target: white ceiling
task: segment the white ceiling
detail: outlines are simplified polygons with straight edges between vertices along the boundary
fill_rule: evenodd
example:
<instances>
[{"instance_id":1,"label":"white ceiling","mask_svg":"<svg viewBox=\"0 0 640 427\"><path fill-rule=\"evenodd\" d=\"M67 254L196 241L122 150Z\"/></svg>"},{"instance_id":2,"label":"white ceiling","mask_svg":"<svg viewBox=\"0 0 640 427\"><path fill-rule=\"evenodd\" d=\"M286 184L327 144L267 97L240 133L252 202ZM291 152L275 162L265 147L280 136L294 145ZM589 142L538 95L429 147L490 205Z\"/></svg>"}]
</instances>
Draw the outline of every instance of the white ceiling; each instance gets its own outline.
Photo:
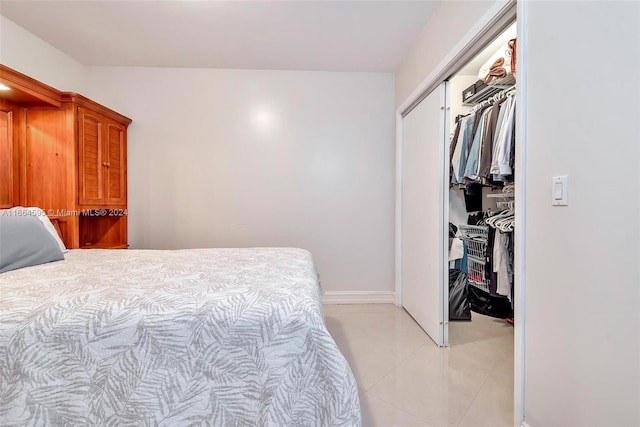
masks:
<instances>
[{"instance_id":1,"label":"white ceiling","mask_svg":"<svg viewBox=\"0 0 640 427\"><path fill-rule=\"evenodd\" d=\"M188 67L395 72L440 1L156 1L94 1L24 1L0 1L0 13L85 65Z\"/></svg>"}]
</instances>

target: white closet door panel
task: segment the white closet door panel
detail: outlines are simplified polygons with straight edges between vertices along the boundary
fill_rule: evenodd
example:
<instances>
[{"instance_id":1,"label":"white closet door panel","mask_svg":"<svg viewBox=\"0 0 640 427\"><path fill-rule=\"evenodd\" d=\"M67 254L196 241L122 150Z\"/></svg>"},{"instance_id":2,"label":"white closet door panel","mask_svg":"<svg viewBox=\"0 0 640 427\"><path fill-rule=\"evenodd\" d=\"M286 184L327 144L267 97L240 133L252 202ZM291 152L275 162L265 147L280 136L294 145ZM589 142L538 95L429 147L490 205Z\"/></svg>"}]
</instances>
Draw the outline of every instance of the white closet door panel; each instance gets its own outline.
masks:
<instances>
[{"instance_id":1,"label":"white closet door panel","mask_svg":"<svg viewBox=\"0 0 640 427\"><path fill-rule=\"evenodd\" d=\"M435 342L440 346L448 346L445 316L448 316L448 304L446 309L443 301L448 301L448 288L444 286L444 250L443 227L444 203L443 198L445 158L444 154L445 87L443 83L403 119L402 136L402 259L402 298L403 306Z\"/></svg>"}]
</instances>

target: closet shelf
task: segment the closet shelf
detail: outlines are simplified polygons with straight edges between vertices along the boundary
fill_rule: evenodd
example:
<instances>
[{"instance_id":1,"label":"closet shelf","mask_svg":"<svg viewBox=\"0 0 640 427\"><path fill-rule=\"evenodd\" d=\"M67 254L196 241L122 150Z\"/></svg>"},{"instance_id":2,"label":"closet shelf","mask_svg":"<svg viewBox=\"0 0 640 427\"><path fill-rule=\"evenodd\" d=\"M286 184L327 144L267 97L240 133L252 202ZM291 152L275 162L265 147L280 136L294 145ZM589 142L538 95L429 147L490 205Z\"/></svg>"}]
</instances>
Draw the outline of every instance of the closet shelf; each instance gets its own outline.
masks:
<instances>
[{"instance_id":1,"label":"closet shelf","mask_svg":"<svg viewBox=\"0 0 640 427\"><path fill-rule=\"evenodd\" d=\"M486 195L487 198L515 198L515 194L513 193L491 193Z\"/></svg>"},{"instance_id":2,"label":"closet shelf","mask_svg":"<svg viewBox=\"0 0 640 427\"><path fill-rule=\"evenodd\" d=\"M464 102L463 105L472 107L488 99L492 96L506 89L510 88L515 85L516 81L513 75L509 75L501 79L495 80L492 84L485 87L473 95Z\"/></svg>"}]
</instances>

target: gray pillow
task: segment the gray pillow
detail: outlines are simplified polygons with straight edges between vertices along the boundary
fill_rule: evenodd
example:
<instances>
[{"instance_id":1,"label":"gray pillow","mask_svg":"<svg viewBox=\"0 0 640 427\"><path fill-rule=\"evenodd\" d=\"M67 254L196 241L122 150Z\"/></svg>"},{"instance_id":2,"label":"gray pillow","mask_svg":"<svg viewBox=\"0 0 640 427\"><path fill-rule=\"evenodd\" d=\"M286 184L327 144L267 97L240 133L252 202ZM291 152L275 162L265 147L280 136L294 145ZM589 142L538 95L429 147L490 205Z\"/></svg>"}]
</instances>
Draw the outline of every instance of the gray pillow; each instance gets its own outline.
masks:
<instances>
[{"instance_id":1,"label":"gray pillow","mask_svg":"<svg viewBox=\"0 0 640 427\"><path fill-rule=\"evenodd\" d=\"M65 259L62 252L56 242L39 219L33 216L0 216L0 273L26 267Z\"/></svg>"}]
</instances>

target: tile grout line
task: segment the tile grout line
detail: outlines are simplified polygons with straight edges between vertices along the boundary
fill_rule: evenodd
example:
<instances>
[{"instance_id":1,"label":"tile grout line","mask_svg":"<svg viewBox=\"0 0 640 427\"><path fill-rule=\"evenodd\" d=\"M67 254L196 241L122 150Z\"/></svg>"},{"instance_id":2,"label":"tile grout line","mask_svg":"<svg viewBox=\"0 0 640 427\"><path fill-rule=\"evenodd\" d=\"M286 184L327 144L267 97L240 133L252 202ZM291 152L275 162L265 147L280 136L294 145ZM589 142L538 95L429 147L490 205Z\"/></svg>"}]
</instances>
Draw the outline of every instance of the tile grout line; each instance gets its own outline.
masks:
<instances>
[{"instance_id":1,"label":"tile grout line","mask_svg":"<svg viewBox=\"0 0 640 427\"><path fill-rule=\"evenodd\" d=\"M382 376L377 380L367 389L364 390L368 392L374 387L381 381L392 373L396 368L396 364L394 362L394 365L387 373ZM427 342L419 346L413 351L409 353L401 359L405 360L409 358L419 350L423 347L429 343Z\"/></svg>"},{"instance_id":2,"label":"tile grout line","mask_svg":"<svg viewBox=\"0 0 640 427\"><path fill-rule=\"evenodd\" d=\"M395 371L399 371L403 365L409 360L415 359L417 354L425 347L431 345L435 345L425 333L422 331L421 337L425 337L426 341L422 343L418 342L416 348L407 352L403 357L394 358L388 365L390 369L382 374L379 378L375 380L366 388L359 387L359 391L364 399L379 399L380 405L385 404L388 408L386 411L394 410L399 415L403 415L432 427L436 426L440 426L440 422L434 422L434 419L428 419L431 413L421 413L418 415L414 414L412 410L401 407L403 401L395 399L396 393L386 397L392 399L395 403L392 402L371 391L387 378L392 377ZM489 364L489 368L485 376L480 378L480 382L475 391L471 390L471 398L465 408L460 411L456 411L460 414L460 419L452 425L462 426L470 412L470 409L478 399L484 387L486 387L492 374L496 372L501 362L505 358L501 356ZM344 312L339 312L327 314L343 320L360 319L367 318L371 316L376 317L384 313L378 311L357 313L345 310ZM498 344L505 335L500 335L494 336L490 335L477 340L481 342L489 342L489 344ZM437 349L438 352L443 351L450 351L454 347L450 347ZM398 334L398 330L393 330L391 335L395 336ZM394 315L393 318L397 321L399 317ZM403 339L409 337L403 335ZM382 392L386 389L381 387ZM426 419L423 417L427 415Z\"/></svg>"},{"instance_id":3,"label":"tile grout line","mask_svg":"<svg viewBox=\"0 0 640 427\"><path fill-rule=\"evenodd\" d=\"M480 393L480 392L486 383L491 374L499 362L500 358L493 363L493 364L490 369L489 369L487 374L478 388L478 389L473 398L470 402L464 413L460 419L460 421L455 425L459 427L464 420L469 411L469 410L477 398Z\"/></svg>"},{"instance_id":4,"label":"tile grout line","mask_svg":"<svg viewBox=\"0 0 640 427\"><path fill-rule=\"evenodd\" d=\"M435 425L409 412L378 396L374 394L370 394L369 392L365 391L363 392L378 399L394 409L395 410L403 413L417 420L427 424L430 427L436 427Z\"/></svg>"},{"instance_id":5,"label":"tile grout line","mask_svg":"<svg viewBox=\"0 0 640 427\"><path fill-rule=\"evenodd\" d=\"M428 425L428 426L435 427L431 422L424 419L399 407L374 393L369 392L379 383L387 377L394 371L397 369L397 365L395 362L392 369L372 384L368 389L364 390L365 393L370 395L380 400L396 410L406 414ZM407 360L415 354L422 348L428 345L434 345L429 336L423 331L427 339L424 343L416 347L416 349L410 352L402 358L402 361Z\"/></svg>"},{"instance_id":6,"label":"tile grout line","mask_svg":"<svg viewBox=\"0 0 640 427\"><path fill-rule=\"evenodd\" d=\"M405 410L379 396L375 394L371 393L370 395L380 400L390 406L394 409L404 413L426 424L431 427L436 427L436 424L432 424L430 421L423 419L423 418ZM369 394L369 392L365 391L365 393Z\"/></svg>"},{"instance_id":7,"label":"tile grout line","mask_svg":"<svg viewBox=\"0 0 640 427\"><path fill-rule=\"evenodd\" d=\"M388 372L387 372L381 376L378 380L374 381L372 385L365 389L362 389L366 392L368 392L376 385L382 380L392 373L396 368L394 365Z\"/></svg>"},{"instance_id":8,"label":"tile grout line","mask_svg":"<svg viewBox=\"0 0 640 427\"><path fill-rule=\"evenodd\" d=\"M431 421L426 420L421 417L414 414L403 409L381 397L374 393L370 393L371 395L384 402L395 409L405 413L416 419L425 423L429 426L434 427L437 425L431 423ZM389 372L378 380L367 390L365 390L365 393L369 394L369 391L385 378L391 374L396 368L395 365ZM403 358L403 360L407 359L412 356L425 346L433 344L429 340ZM441 348L448 350L447 348Z\"/></svg>"}]
</instances>

